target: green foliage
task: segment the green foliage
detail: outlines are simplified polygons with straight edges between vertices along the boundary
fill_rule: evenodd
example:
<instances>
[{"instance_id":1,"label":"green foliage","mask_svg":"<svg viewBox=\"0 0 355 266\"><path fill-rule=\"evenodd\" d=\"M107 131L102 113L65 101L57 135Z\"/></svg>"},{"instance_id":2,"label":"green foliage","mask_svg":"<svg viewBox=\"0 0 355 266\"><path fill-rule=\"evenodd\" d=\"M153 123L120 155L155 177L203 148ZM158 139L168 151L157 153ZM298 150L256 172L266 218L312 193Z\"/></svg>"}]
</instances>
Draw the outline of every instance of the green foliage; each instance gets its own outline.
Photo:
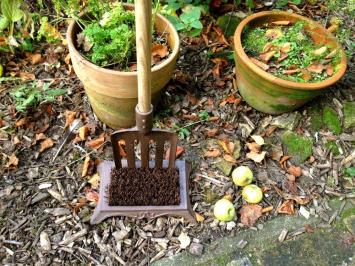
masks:
<instances>
[{"instance_id":1,"label":"green foliage","mask_svg":"<svg viewBox=\"0 0 355 266\"><path fill-rule=\"evenodd\" d=\"M50 83L44 83L43 88L39 88L36 83L33 83L29 85L23 85L13 90L10 94L14 101L15 106L17 111L22 112L26 111L28 108L33 107L45 102L51 102L55 101L56 97L64 94L67 90L59 89L49 89Z\"/></svg>"},{"instance_id":2,"label":"green foliage","mask_svg":"<svg viewBox=\"0 0 355 266\"><path fill-rule=\"evenodd\" d=\"M123 5L117 5L110 11L104 14L103 18L98 22L94 22L90 24L84 29L83 34L87 37L90 44L92 44L92 49L85 55L90 58L92 62L101 66L105 66L113 64L117 64L122 68L124 68L131 56L135 46L135 37L134 14L133 12L124 10Z\"/></svg>"},{"instance_id":3,"label":"green foliage","mask_svg":"<svg viewBox=\"0 0 355 266\"><path fill-rule=\"evenodd\" d=\"M333 109L329 107L325 107L323 111L323 119L324 125L334 133L334 134L338 135L342 132L341 123L341 122L336 111Z\"/></svg>"},{"instance_id":4,"label":"green foliage","mask_svg":"<svg viewBox=\"0 0 355 266\"><path fill-rule=\"evenodd\" d=\"M48 22L48 17L42 17L40 23L41 24L37 34L37 40L40 41L43 37L49 43L56 43L61 41L62 37L60 33Z\"/></svg>"},{"instance_id":5,"label":"green foliage","mask_svg":"<svg viewBox=\"0 0 355 266\"><path fill-rule=\"evenodd\" d=\"M207 121L210 117L207 111L202 111L198 113L200 120L205 121Z\"/></svg>"},{"instance_id":6,"label":"green foliage","mask_svg":"<svg viewBox=\"0 0 355 266\"><path fill-rule=\"evenodd\" d=\"M276 8L281 8L285 7L288 3L291 3L296 5L300 5L302 2L302 0L277 0L276 3Z\"/></svg>"}]
</instances>

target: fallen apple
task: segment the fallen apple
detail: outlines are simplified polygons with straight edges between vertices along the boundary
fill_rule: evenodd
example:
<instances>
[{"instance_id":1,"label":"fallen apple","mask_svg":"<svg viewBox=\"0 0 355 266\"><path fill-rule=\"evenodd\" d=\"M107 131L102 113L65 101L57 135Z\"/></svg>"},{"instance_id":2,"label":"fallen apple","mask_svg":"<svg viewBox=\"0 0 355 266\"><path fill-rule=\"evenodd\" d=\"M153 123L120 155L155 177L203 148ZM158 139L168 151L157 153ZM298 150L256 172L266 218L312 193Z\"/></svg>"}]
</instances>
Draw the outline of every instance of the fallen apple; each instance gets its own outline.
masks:
<instances>
[{"instance_id":1,"label":"fallen apple","mask_svg":"<svg viewBox=\"0 0 355 266\"><path fill-rule=\"evenodd\" d=\"M233 181L236 186L245 186L251 184L253 180L253 173L249 167L245 166L240 166L236 168L235 168L232 173L232 177Z\"/></svg>"},{"instance_id":2,"label":"fallen apple","mask_svg":"<svg viewBox=\"0 0 355 266\"><path fill-rule=\"evenodd\" d=\"M263 193L261 189L257 186L252 184L253 185L248 185L244 187L242 191L242 195L243 199L249 203L256 204L254 203L258 203L262 200L263 196Z\"/></svg>"},{"instance_id":3,"label":"fallen apple","mask_svg":"<svg viewBox=\"0 0 355 266\"><path fill-rule=\"evenodd\" d=\"M214 215L219 221L223 221L227 222L232 220L235 216L235 209L233 203L228 200L223 198L217 201L214 207Z\"/></svg>"}]
</instances>

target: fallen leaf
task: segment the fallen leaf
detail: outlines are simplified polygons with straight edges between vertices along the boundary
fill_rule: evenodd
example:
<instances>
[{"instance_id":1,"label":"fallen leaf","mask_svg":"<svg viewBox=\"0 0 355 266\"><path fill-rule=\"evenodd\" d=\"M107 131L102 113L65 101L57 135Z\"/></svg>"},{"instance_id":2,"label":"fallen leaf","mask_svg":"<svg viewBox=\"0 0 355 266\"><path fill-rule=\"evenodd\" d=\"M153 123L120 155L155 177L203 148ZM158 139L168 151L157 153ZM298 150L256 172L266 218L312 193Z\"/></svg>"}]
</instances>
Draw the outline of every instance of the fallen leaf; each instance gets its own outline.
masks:
<instances>
[{"instance_id":1,"label":"fallen leaf","mask_svg":"<svg viewBox=\"0 0 355 266\"><path fill-rule=\"evenodd\" d=\"M100 148L103 144L105 140L105 138L103 134L98 138L93 140L92 140L88 142L87 141L87 146L91 148L96 150Z\"/></svg>"},{"instance_id":2,"label":"fallen leaf","mask_svg":"<svg viewBox=\"0 0 355 266\"><path fill-rule=\"evenodd\" d=\"M302 69L301 71L302 77L305 81L309 81L312 77L310 73L310 72L305 69Z\"/></svg>"},{"instance_id":3,"label":"fallen leaf","mask_svg":"<svg viewBox=\"0 0 355 266\"><path fill-rule=\"evenodd\" d=\"M275 55L276 51L268 51L270 52L266 52L259 54L259 58L265 63L268 63L271 58Z\"/></svg>"},{"instance_id":4,"label":"fallen leaf","mask_svg":"<svg viewBox=\"0 0 355 266\"><path fill-rule=\"evenodd\" d=\"M20 72L19 77L20 75L20 77L23 81L30 80L35 80L36 78L34 74L29 72Z\"/></svg>"},{"instance_id":5,"label":"fallen leaf","mask_svg":"<svg viewBox=\"0 0 355 266\"><path fill-rule=\"evenodd\" d=\"M267 207L266 207L262 209L262 213L266 213L272 211L273 210L273 206L272 205Z\"/></svg>"},{"instance_id":6,"label":"fallen leaf","mask_svg":"<svg viewBox=\"0 0 355 266\"><path fill-rule=\"evenodd\" d=\"M292 200L286 200L286 202L285 200L279 208L278 208L277 212L283 214L291 215L295 214L294 205L294 201Z\"/></svg>"},{"instance_id":7,"label":"fallen leaf","mask_svg":"<svg viewBox=\"0 0 355 266\"><path fill-rule=\"evenodd\" d=\"M25 126L23 125L27 124L27 119L26 118L23 118L19 119L19 120L15 122L15 126L18 127Z\"/></svg>"},{"instance_id":8,"label":"fallen leaf","mask_svg":"<svg viewBox=\"0 0 355 266\"><path fill-rule=\"evenodd\" d=\"M220 106L222 107L226 105L227 103L230 104L234 104L238 105L241 101L241 98L237 98L233 93L232 95L230 95L223 100L221 101Z\"/></svg>"},{"instance_id":9,"label":"fallen leaf","mask_svg":"<svg viewBox=\"0 0 355 266\"><path fill-rule=\"evenodd\" d=\"M41 142L40 147L40 148L39 152L41 153L50 148L54 145L54 143L52 139L50 138L49 138L45 139L45 140Z\"/></svg>"},{"instance_id":10,"label":"fallen leaf","mask_svg":"<svg viewBox=\"0 0 355 266\"><path fill-rule=\"evenodd\" d=\"M301 167L291 166L287 169L287 172L296 177L298 177L302 175L302 171Z\"/></svg>"},{"instance_id":11,"label":"fallen leaf","mask_svg":"<svg viewBox=\"0 0 355 266\"><path fill-rule=\"evenodd\" d=\"M35 65L41 62L42 57L41 54L36 54L28 53L27 56L31 61L31 64L34 65Z\"/></svg>"},{"instance_id":12,"label":"fallen leaf","mask_svg":"<svg viewBox=\"0 0 355 266\"><path fill-rule=\"evenodd\" d=\"M313 233L314 232L314 228L310 225L309 224L305 224L304 227L305 228L307 233Z\"/></svg>"},{"instance_id":13,"label":"fallen leaf","mask_svg":"<svg viewBox=\"0 0 355 266\"><path fill-rule=\"evenodd\" d=\"M198 103L198 99L195 97L188 91L187 94L188 101L193 105L196 105Z\"/></svg>"},{"instance_id":14,"label":"fallen leaf","mask_svg":"<svg viewBox=\"0 0 355 266\"><path fill-rule=\"evenodd\" d=\"M291 49L291 43L289 42L284 42L286 43L282 44L282 46L280 50L280 51L284 53L288 53Z\"/></svg>"},{"instance_id":15,"label":"fallen leaf","mask_svg":"<svg viewBox=\"0 0 355 266\"><path fill-rule=\"evenodd\" d=\"M256 222L262 215L262 207L256 204L246 204L248 205L244 205L240 210L241 223L247 226L253 226Z\"/></svg>"},{"instance_id":16,"label":"fallen leaf","mask_svg":"<svg viewBox=\"0 0 355 266\"><path fill-rule=\"evenodd\" d=\"M65 126L65 128L70 127L73 122L74 121L76 116L76 112L68 110L65 110L64 114L66 119Z\"/></svg>"},{"instance_id":17,"label":"fallen leaf","mask_svg":"<svg viewBox=\"0 0 355 266\"><path fill-rule=\"evenodd\" d=\"M286 180L284 185L287 190L293 195L298 195L298 189L296 184L297 183L289 180Z\"/></svg>"},{"instance_id":18,"label":"fallen leaf","mask_svg":"<svg viewBox=\"0 0 355 266\"><path fill-rule=\"evenodd\" d=\"M247 146L249 150L255 152L255 153L259 153L261 150L261 146L256 143L257 142L253 142L251 143L246 143Z\"/></svg>"},{"instance_id":19,"label":"fallen leaf","mask_svg":"<svg viewBox=\"0 0 355 266\"><path fill-rule=\"evenodd\" d=\"M161 60L163 58L164 58L169 54L168 47L166 45L160 44L154 44L152 45L152 49L151 53L153 57L159 56Z\"/></svg>"},{"instance_id":20,"label":"fallen leaf","mask_svg":"<svg viewBox=\"0 0 355 266\"><path fill-rule=\"evenodd\" d=\"M274 46L271 42L269 42L264 46L263 51L263 53L270 51Z\"/></svg>"},{"instance_id":21,"label":"fallen leaf","mask_svg":"<svg viewBox=\"0 0 355 266\"><path fill-rule=\"evenodd\" d=\"M277 62L281 62L287 58L288 56L289 55L283 52L280 52L280 56L277 60Z\"/></svg>"},{"instance_id":22,"label":"fallen leaf","mask_svg":"<svg viewBox=\"0 0 355 266\"><path fill-rule=\"evenodd\" d=\"M331 65L327 65L326 68L326 73L328 76L332 76L334 72L334 70L332 66Z\"/></svg>"},{"instance_id":23,"label":"fallen leaf","mask_svg":"<svg viewBox=\"0 0 355 266\"><path fill-rule=\"evenodd\" d=\"M228 200L229 201L233 203L233 196L230 194L225 194L223 197L223 198Z\"/></svg>"},{"instance_id":24,"label":"fallen leaf","mask_svg":"<svg viewBox=\"0 0 355 266\"><path fill-rule=\"evenodd\" d=\"M16 168L18 166L19 160L15 154L13 154L8 157L8 161L5 166L7 168Z\"/></svg>"},{"instance_id":25,"label":"fallen leaf","mask_svg":"<svg viewBox=\"0 0 355 266\"><path fill-rule=\"evenodd\" d=\"M217 157L221 155L221 153L219 149L214 149L210 150L204 152L204 157L209 157L213 158Z\"/></svg>"},{"instance_id":26,"label":"fallen leaf","mask_svg":"<svg viewBox=\"0 0 355 266\"><path fill-rule=\"evenodd\" d=\"M81 177L85 177L87 175L89 166L90 166L90 163L91 161L89 156L86 156L84 161L82 169L82 173Z\"/></svg>"},{"instance_id":27,"label":"fallen leaf","mask_svg":"<svg viewBox=\"0 0 355 266\"><path fill-rule=\"evenodd\" d=\"M313 51L313 54L317 56L319 56L326 52L327 51L327 47L326 46L322 46L324 47L321 47Z\"/></svg>"},{"instance_id":28,"label":"fallen leaf","mask_svg":"<svg viewBox=\"0 0 355 266\"><path fill-rule=\"evenodd\" d=\"M260 153L257 153L253 151L252 151L246 154L246 156L247 158L252 160L257 163L261 163L264 159L266 154L266 152L264 151Z\"/></svg>"},{"instance_id":29,"label":"fallen leaf","mask_svg":"<svg viewBox=\"0 0 355 266\"><path fill-rule=\"evenodd\" d=\"M331 59L332 58L337 54L338 50L336 49L332 50L325 58L326 59Z\"/></svg>"},{"instance_id":30,"label":"fallen leaf","mask_svg":"<svg viewBox=\"0 0 355 266\"><path fill-rule=\"evenodd\" d=\"M89 201L94 202L98 202L99 198L99 194L95 191L88 191L86 194L86 200Z\"/></svg>"},{"instance_id":31,"label":"fallen leaf","mask_svg":"<svg viewBox=\"0 0 355 266\"><path fill-rule=\"evenodd\" d=\"M270 29L266 30L265 36L268 38L272 39L276 39L281 37L282 35L283 37L283 34L281 30L276 28L272 28L274 29Z\"/></svg>"},{"instance_id":32,"label":"fallen leaf","mask_svg":"<svg viewBox=\"0 0 355 266\"><path fill-rule=\"evenodd\" d=\"M290 24L290 21L285 21L287 20L283 21L275 21L271 22L272 24L282 26L286 26Z\"/></svg>"},{"instance_id":33,"label":"fallen leaf","mask_svg":"<svg viewBox=\"0 0 355 266\"><path fill-rule=\"evenodd\" d=\"M100 181L100 177L98 173L96 173L90 177L88 181L88 183L90 183L92 188L95 189L97 189Z\"/></svg>"},{"instance_id":34,"label":"fallen leaf","mask_svg":"<svg viewBox=\"0 0 355 266\"><path fill-rule=\"evenodd\" d=\"M64 60L64 61L68 66L70 64L71 58L70 53L68 53Z\"/></svg>"},{"instance_id":35,"label":"fallen leaf","mask_svg":"<svg viewBox=\"0 0 355 266\"><path fill-rule=\"evenodd\" d=\"M181 232L181 233L178 238L178 239L180 243L180 248L184 249L188 247L190 245L191 241L191 239L186 232Z\"/></svg>"},{"instance_id":36,"label":"fallen leaf","mask_svg":"<svg viewBox=\"0 0 355 266\"><path fill-rule=\"evenodd\" d=\"M284 69L283 74L288 75L292 75L297 73L300 72L300 69L288 69L286 70L285 71Z\"/></svg>"},{"instance_id":37,"label":"fallen leaf","mask_svg":"<svg viewBox=\"0 0 355 266\"><path fill-rule=\"evenodd\" d=\"M206 132L206 136L209 137L213 137L217 135L218 135L219 131L219 129L217 128L213 128L215 129L208 129Z\"/></svg>"},{"instance_id":38,"label":"fallen leaf","mask_svg":"<svg viewBox=\"0 0 355 266\"><path fill-rule=\"evenodd\" d=\"M89 131L88 127L84 125L85 126L80 127L78 131L79 138L84 141L85 140L86 140L89 133Z\"/></svg>"},{"instance_id":39,"label":"fallen leaf","mask_svg":"<svg viewBox=\"0 0 355 266\"><path fill-rule=\"evenodd\" d=\"M286 164L285 166L286 161L290 159L292 157L290 156L282 156L279 162L281 167L284 168L285 168Z\"/></svg>"},{"instance_id":40,"label":"fallen leaf","mask_svg":"<svg viewBox=\"0 0 355 266\"><path fill-rule=\"evenodd\" d=\"M36 134L35 138L36 142L42 140L46 139L46 137L44 133L38 133L40 134Z\"/></svg>"},{"instance_id":41,"label":"fallen leaf","mask_svg":"<svg viewBox=\"0 0 355 266\"><path fill-rule=\"evenodd\" d=\"M225 139L221 140L218 140L218 143L223 149L227 154L232 154L232 151L230 150L229 141Z\"/></svg>"},{"instance_id":42,"label":"fallen leaf","mask_svg":"<svg viewBox=\"0 0 355 266\"><path fill-rule=\"evenodd\" d=\"M231 155L227 154L226 154L223 156L224 160L225 160L231 163L237 163L237 162Z\"/></svg>"},{"instance_id":43,"label":"fallen leaf","mask_svg":"<svg viewBox=\"0 0 355 266\"><path fill-rule=\"evenodd\" d=\"M319 74L322 73L325 68L324 65L323 65L319 63L315 62L313 63L309 66L307 68L308 71Z\"/></svg>"},{"instance_id":44,"label":"fallen leaf","mask_svg":"<svg viewBox=\"0 0 355 266\"><path fill-rule=\"evenodd\" d=\"M196 221L199 222L203 222L205 219L201 214L197 213L195 213Z\"/></svg>"},{"instance_id":45,"label":"fallen leaf","mask_svg":"<svg viewBox=\"0 0 355 266\"><path fill-rule=\"evenodd\" d=\"M177 146L176 149L176 158L177 158L184 152L184 148L180 146ZM165 156L165 160L169 160L170 156L170 147L169 147L166 152Z\"/></svg>"},{"instance_id":46,"label":"fallen leaf","mask_svg":"<svg viewBox=\"0 0 355 266\"><path fill-rule=\"evenodd\" d=\"M67 206L69 208L75 213L77 213L80 209L81 207L85 206L87 202L86 198L79 198L77 203L74 204L68 203Z\"/></svg>"},{"instance_id":47,"label":"fallen leaf","mask_svg":"<svg viewBox=\"0 0 355 266\"><path fill-rule=\"evenodd\" d=\"M85 52L86 52L90 51L94 44L90 42L89 38L82 32L78 34L77 33L77 38L78 46L82 46Z\"/></svg>"},{"instance_id":48,"label":"fallen leaf","mask_svg":"<svg viewBox=\"0 0 355 266\"><path fill-rule=\"evenodd\" d=\"M269 65L266 64L262 62L255 58L252 58L251 56L250 60L256 65L265 71L269 69Z\"/></svg>"},{"instance_id":49,"label":"fallen leaf","mask_svg":"<svg viewBox=\"0 0 355 266\"><path fill-rule=\"evenodd\" d=\"M262 137L258 135L252 135L251 137L257 144L261 146L265 144L265 142L263 138L264 137Z\"/></svg>"}]
</instances>

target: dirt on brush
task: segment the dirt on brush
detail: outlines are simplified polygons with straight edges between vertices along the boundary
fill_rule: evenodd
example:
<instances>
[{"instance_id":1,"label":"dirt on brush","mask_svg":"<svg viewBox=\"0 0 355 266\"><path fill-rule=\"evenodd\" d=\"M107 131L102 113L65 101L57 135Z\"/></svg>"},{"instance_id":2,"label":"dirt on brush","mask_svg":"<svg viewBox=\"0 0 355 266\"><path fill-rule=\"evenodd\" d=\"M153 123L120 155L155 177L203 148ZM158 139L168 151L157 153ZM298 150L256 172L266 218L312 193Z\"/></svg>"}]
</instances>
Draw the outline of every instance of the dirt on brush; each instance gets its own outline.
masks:
<instances>
[{"instance_id":1,"label":"dirt on brush","mask_svg":"<svg viewBox=\"0 0 355 266\"><path fill-rule=\"evenodd\" d=\"M179 174L177 170L173 169L172 170L155 168L121 168L117 169L113 169L111 173L111 182L109 186L109 206L147 206L178 205L180 204L179 179Z\"/></svg>"},{"instance_id":2,"label":"dirt on brush","mask_svg":"<svg viewBox=\"0 0 355 266\"><path fill-rule=\"evenodd\" d=\"M112 160L112 150L109 144L109 135L114 131L100 122L93 113L81 83L74 74L71 64L65 59L68 54L67 48L61 44L41 44L36 53L42 54L41 63L33 64L25 54L1 56L0 61L4 66L6 75L23 78L0 83L0 264L53 265L61 264L66 265L96 264L113 265L126 263L130 265L145 265L182 251L180 243L188 240L201 247L218 237L234 235L241 230L248 230L239 217L241 207L246 204L241 197L241 189L234 186L229 175L235 166L246 165L252 169L255 177L255 183L263 189L262 216L252 226L254 230L262 230L262 223L279 215L317 215L325 222L318 227L329 227L342 211L335 210L332 216L327 216L328 202L332 197L353 198L353 181L344 171L354 164L354 127L348 127L349 102L354 102L354 63L350 60L346 76L324 94L297 111L279 117L260 113L249 106L242 100L235 85L234 62L223 56L231 50L232 41L223 37L213 21L209 19L204 25L202 38L190 38L182 35L180 58L173 78L166 88L166 92L156 113L155 125L179 133L181 157L193 164L190 180L190 198L199 225L193 226L179 218L169 217L137 220L125 217L110 218L98 225L90 225L89 221L98 200L99 177L96 172L96 165L101 160ZM52 103L45 103L24 113L17 112L9 92L18 85L29 84L34 82L40 85L49 82L53 88L65 88L68 92ZM218 222L213 215L214 202L223 197L229 197L237 208L238 216L231 222ZM317 6L306 5L297 12L323 22L327 20L329 14ZM75 120L81 122L71 135L66 133ZM260 162L255 162L250 155L252 148L259 157L264 156ZM308 156L303 163L294 162L296 156L302 157L306 150ZM298 151L298 141L308 144L310 148ZM294 134L286 140L284 135L288 127ZM258 145L256 136L262 137L266 144ZM346 20L350 29L352 21ZM288 118L293 123L284 123ZM63 37L66 29L62 28Z\"/></svg>"}]
</instances>

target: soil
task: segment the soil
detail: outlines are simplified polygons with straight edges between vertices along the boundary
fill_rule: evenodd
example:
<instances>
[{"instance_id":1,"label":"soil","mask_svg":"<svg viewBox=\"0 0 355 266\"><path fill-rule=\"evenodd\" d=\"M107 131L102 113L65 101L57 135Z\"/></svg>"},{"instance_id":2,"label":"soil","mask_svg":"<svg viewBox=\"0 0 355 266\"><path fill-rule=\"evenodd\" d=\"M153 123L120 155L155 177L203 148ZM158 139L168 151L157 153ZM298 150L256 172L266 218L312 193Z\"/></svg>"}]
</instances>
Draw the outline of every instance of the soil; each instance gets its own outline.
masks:
<instances>
[{"instance_id":1,"label":"soil","mask_svg":"<svg viewBox=\"0 0 355 266\"><path fill-rule=\"evenodd\" d=\"M180 201L179 184L179 172L175 169L171 170L167 169L151 168L122 168L118 169L113 169L111 173L111 182L109 188L109 206L148 206L179 205Z\"/></svg>"}]
</instances>

